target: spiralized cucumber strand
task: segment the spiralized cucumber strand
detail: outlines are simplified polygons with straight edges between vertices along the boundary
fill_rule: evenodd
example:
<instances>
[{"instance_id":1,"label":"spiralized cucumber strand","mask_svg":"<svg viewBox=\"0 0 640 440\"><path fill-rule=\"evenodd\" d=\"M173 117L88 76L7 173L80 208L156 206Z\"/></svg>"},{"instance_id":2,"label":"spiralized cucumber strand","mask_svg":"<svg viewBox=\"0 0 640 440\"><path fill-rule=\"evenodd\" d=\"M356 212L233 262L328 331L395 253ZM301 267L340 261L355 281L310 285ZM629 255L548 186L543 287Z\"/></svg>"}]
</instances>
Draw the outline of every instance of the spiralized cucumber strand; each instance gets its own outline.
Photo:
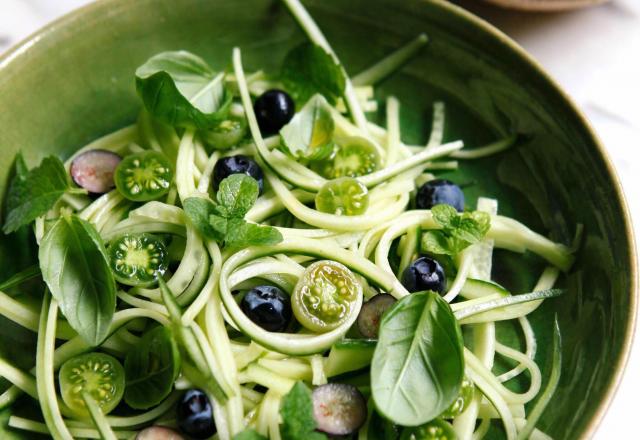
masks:
<instances>
[{"instance_id":1,"label":"spiralized cucumber strand","mask_svg":"<svg viewBox=\"0 0 640 440\"><path fill-rule=\"evenodd\" d=\"M38 399L37 386L35 378L29 374L14 366L4 359L0 357L0 377L4 378L36 400Z\"/></svg>"},{"instance_id":2,"label":"spiralized cucumber strand","mask_svg":"<svg viewBox=\"0 0 640 440\"><path fill-rule=\"evenodd\" d=\"M540 381L532 377L532 381L527 391L523 393L516 393L508 389L498 381L491 371L487 369L471 351L466 348L464 352L466 365L475 372L476 377L481 376L487 384L501 396L508 404L525 404L535 398L540 388ZM528 365L537 368L531 360Z\"/></svg>"},{"instance_id":3,"label":"spiralized cucumber strand","mask_svg":"<svg viewBox=\"0 0 640 440\"><path fill-rule=\"evenodd\" d=\"M519 433L518 440L523 440L528 439L536 424L550 401L558 385L561 376L562 358L562 344L557 315L554 322L554 328L552 352L552 362L551 371L548 384L538 399L532 410L530 411L528 420L526 424Z\"/></svg>"},{"instance_id":4,"label":"spiralized cucumber strand","mask_svg":"<svg viewBox=\"0 0 640 440\"><path fill-rule=\"evenodd\" d=\"M386 109L387 117L387 124L388 128L387 135L387 153L385 159L385 164L387 167L393 165L398 157L401 140L400 139L400 118L399 101L394 97L388 97Z\"/></svg>"},{"instance_id":5,"label":"spiralized cucumber strand","mask_svg":"<svg viewBox=\"0 0 640 440\"><path fill-rule=\"evenodd\" d=\"M12 428L36 433L45 435L49 435L51 434L46 424L13 415L9 417L8 426ZM103 437L97 429L76 427L74 428L69 428L69 431L74 438L100 439ZM131 439L138 433L134 431L114 431L115 435L117 439Z\"/></svg>"},{"instance_id":6,"label":"spiralized cucumber strand","mask_svg":"<svg viewBox=\"0 0 640 440\"><path fill-rule=\"evenodd\" d=\"M342 231L359 231L366 230L378 224L389 220L401 214L404 210L409 200L408 194L401 195L394 203L390 204L385 211L373 213L368 212L364 215L350 216L340 216L321 212L307 207L296 199L291 192L269 169L263 168L265 176L270 185L281 200L283 204L294 216L308 224L321 228ZM259 164L262 162L258 159Z\"/></svg>"},{"instance_id":7,"label":"spiralized cucumber strand","mask_svg":"<svg viewBox=\"0 0 640 440\"><path fill-rule=\"evenodd\" d=\"M427 44L428 38L426 34L422 33L408 43L402 46L373 65L353 77L352 82L354 86L374 85L375 84L396 71L412 58L421 48Z\"/></svg>"},{"instance_id":8,"label":"spiralized cucumber strand","mask_svg":"<svg viewBox=\"0 0 640 440\"><path fill-rule=\"evenodd\" d=\"M195 155L195 150L194 139L195 133L193 129L187 129L182 137L177 158L175 174L176 185L179 197L183 201L190 195L196 191L195 181L193 174L193 166Z\"/></svg>"},{"instance_id":9,"label":"spiralized cucumber strand","mask_svg":"<svg viewBox=\"0 0 640 440\"><path fill-rule=\"evenodd\" d=\"M512 319L526 315L537 308L540 300L556 297L562 294L564 291L560 289L547 289L549 290L538 291L481 302L464 307L462 303L457 303L454 314L461 324L471 324L481 322L493 322L501 320ZM469 300L474 302L478 300ZM534 305L531 306L532 301Z\"/></svg>"},{"instance_id":10,"label":"spiralized cucumber strand","mask_svg":"<svg viewBox=\"0 0 640 440\"><path fill-rule=\"evenodd\" d=\"M475 245L463 250L459 257L460 262L459 263L458 271L454 280L449 289L443 298L448 302L452 302L457 297L465 282L472 264L475 250Z\"/></svg>"},{"instance_id":11,"label":"spiralized cucumber strand","mask_svg":"<svg viewBox=\"0 0 640 440\"><path fill-rule=\"evenodd\" d=\"M415 155L409 157L392 165L359 178L364 185L370 188L406 171L418 166L423 165L428 162L449 155L453 152L463 148L464 144L460 141L455 141L443 145L436 149L429 150L425 150Z\"/></svg>"},{"instance_id":12,"label":"spiralized cucumber strand","mask_svg":"<svg viewBox=\"0 0 640 440\"><path fill-rule=\"evenodd\" d=\"M280 198L272 192L259 198L250 210L245 217L246 220L258 223L277 214L285 209L284 205ZM316 194L297 189L295 189L290 191L291 195L297 199L301 203L305 204L314 201Z\"/></svg>"},{"instance_id":13,"label":"spiralized cucumber strand","mask_svg":"<svg viewBox=\"0 0 640 440\"><path fill-rule=\"evenodd\" d=\"M38 337L36 360L36 375L37 387L40 405L45 422L52 436L57 439L66 440L74 440L64 421L58 405L54 375L55 330L57 321L58 305L57 301L51 297L50 293L46 291L43 298Z\"/></svg>"},{"instance_id":14,"label":"spiralized cucumber strand","mask_svg":"<svg viewBox=\"0 0 640 440\"><path fill-rule=\"evenodd\" d=\"M444 102L436 101L433 105L433 112L431 132L427 143L424 149L430 150L440 146L444 136L444 130L446 114L446 108ZM455 152L450 155L453 157L458 152Z\"/></svg>"},{"instance_id":15,"label":"spiralized cucumber strand","mask_svg":"<svg viewBox=\"0 0 640 440\"><path fill-rule=\"evenodd\" d=\"M475 159L482 158L493 155L506 150L515 145L518 135L513 135L497 141L485 146L473 149L458 151L451 154L451 157L458 159Z\"/></svg>"},{"instance_id":16,"label":"spiralized cucumber strand","mask_svg":"<svg viewBox=\"0 0 640 440\"><path fill-rule=\"evenodd\" d=\"M104 440L116 440L117 438L106 419L101 409L88 392L82 392L82 398L94 424L100 434L100 437Z\"/></svg>"},{"instance_id":17,"label":"spiralized cucumber strand","mask_svg":"<svg viewBox=\"0 0 640 440\"><path fill-rule=\"evenodd\" d=\"M469 350L465 348L465 360L467 364L467 374L472 381L484 395L493 405L500 415L505 429L507 440L515 440L517 435L517 431L514 419L504 398L495 388L489 379L494 377L491 372L487 370L482 364ZM469 362L470 358L473 362Z\"/></svg>"},{"instance_id":18,"label":"spiralized cucumber strand","mask_svg":"<svg viewBox=\"0 0 640 440\"><path fill-rule=\"evenodd\" d=\"M315 22L311 16L299 0L283 0L292 14L306 33L311 41L322 48L334 57L335 61L340 64L339 59ZM344 68L342 68L345 78L345 85L344 98L351 115L354 121L361 131L366 134L368 131L366 118L357 98L351 81Z\"/></svg>"},{"instance_id":19,"label":"spiralized cucumber strand","mask_svg":"<svg viewBox=\"0 0 640 440\"><path fill-rule=\"evenodd\" d=\"M206 194L210 185L212 173L216 163L220 157L220 152L214 151L210 156L207 161L203 170L202 175L198 182L197 191Z\"/></svg>"}]
</instances>

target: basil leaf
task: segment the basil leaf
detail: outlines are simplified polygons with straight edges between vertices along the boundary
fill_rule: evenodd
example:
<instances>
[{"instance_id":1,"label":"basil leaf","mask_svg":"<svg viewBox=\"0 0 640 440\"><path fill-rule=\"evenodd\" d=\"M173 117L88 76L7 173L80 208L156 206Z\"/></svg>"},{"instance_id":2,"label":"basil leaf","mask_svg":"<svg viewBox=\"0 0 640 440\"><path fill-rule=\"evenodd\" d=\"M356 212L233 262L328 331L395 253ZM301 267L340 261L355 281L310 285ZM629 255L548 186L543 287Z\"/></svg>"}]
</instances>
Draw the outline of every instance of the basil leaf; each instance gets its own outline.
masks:
<instances>
[{"instance_id":1,"label":"basil leaf","mask_svg":"<svg viewBox=\"0 0 640 440\"><path fill-rule=\"evenodd\" d=\"M38 255L43 278L55 299L60 303L61 310L70 324L86 342L93 346L99 345L106 337L115 312L116 298L116 288L114 279L108 264L108 258L102 241L94 226L74 215L63 215L55 223L42 239Z\"/></svg>"},{"instance_id":2,"label":"basil leaf","mask_svg":"<svg viewBox=\"0 0 640 440\"><path fill-rule=\"evenodd\" d=\"M167 327L159 326L146 333L136 345L128 352L124 363L126 382L124 397L126 403L134 409L148 409L160 403L171 393L175 381L180 372L180 356L177 344L173 337L172 333Z\"/></svg>"},{"instance_id":3,"label":"basil leaf","mask_svg":"<svg viewBox=\"0 0 640 440\"><path fill-rule=\"evenodd\" d=\"M397 424L404 426L415 426L423 424L435 418L445 410L458 396L464 376L464 362L462 332L448 304L438 294L431 292L420 292L404 297L383 315L380 326L379 337L372 361L371 372L372 395L377 408L382 415Z\"/></svg>"},{"instance_id":4,"label":"basil leaf","mask_svg":"<svg viewBox=\"0 0 640 440\"><path fill-rule=\"evenodd\" d=\"M226 118L230 108L232 96L224 87L224 73L216 73L199 57L184 50L174 52L163 52L151 58L136 70L136 85L138 93L142 99L148 112L163 122L174 126L191 127L202 129L208 129L214 127L216 123Z\"/></svg>"},{"instance_id":5,"label":"basil leaf","mask_svg":"<svg viewBox=\"0 0 640 440\"><path fill-rule=\"evenodd\" d=\"M321 95L315 94L307 103L280 131L282 149L292 157L313 160L322 160L330 157L336 147L333 141L334 123L327 102Z\"/></svg>"},{"instance_id":6,"label":"basil leaf","mask_svg":"<svg viewBox=\"0 0 640 440\"><path fill-rule=\"evenodd\" d=\"M10 186L7 197L7 210L8 214L3 227L4 234L8 234L17 230L22 226L30 223L50 210L65 192L71 188L71 182L62 162L55 155L44 158L39 166L25 173L26 166L22 157L18 156L16 166L17 173Z\"/></svg>"},{"instance_id":7,"label":"basil leaf","mask_svg":"<svg viewBox=\"0 0 640 440\"><path fill-rule=\"evenodd\" d=\"M281 80L296 102L303 103L316 93L322 94L331 104L335 104L337 100L344 92L346 81L346 76L340 65L336 63L333 57L322 48L310 43L303 43L290 51L285 57L281 71Z\"/></svg>"},{"instance_id":8,"label":"basil leaf","mask_svg":"<svg viewBox=\"0 0 640 440\"><path fill-rule=\"evenodd\" d=\"M233 437L233 440L268 440L267 438L256 431L252 429L247 429L237 434Z\"/></svg>"},{"instance_id":9,"label":"basil leaf","mask_svg":"<svg viewBox=\"0 0 640 440\"><path fill-rule=\"evenodd\" d=\"M313 405L310 391L303 382L297 382L287 395L283 397L280 413L282 418L281 433L283 439L296 440L319 440L328 438L325 435L315 431L317 425L313 415Z\"/></svg>"},{"instance_id":10,"label":"basil leaf","mask_svg":"<svg viewBox=\"0 0 640 440\"><path fill-rule=\"evenodd\" d=\"M221 181L216 197L218 202L217 210L220 215L229 218L235 217L242 218L249 211L256 201L259 193L259 187L256 180L244 174L232 174Z\"/></svg>"}]
</instances>

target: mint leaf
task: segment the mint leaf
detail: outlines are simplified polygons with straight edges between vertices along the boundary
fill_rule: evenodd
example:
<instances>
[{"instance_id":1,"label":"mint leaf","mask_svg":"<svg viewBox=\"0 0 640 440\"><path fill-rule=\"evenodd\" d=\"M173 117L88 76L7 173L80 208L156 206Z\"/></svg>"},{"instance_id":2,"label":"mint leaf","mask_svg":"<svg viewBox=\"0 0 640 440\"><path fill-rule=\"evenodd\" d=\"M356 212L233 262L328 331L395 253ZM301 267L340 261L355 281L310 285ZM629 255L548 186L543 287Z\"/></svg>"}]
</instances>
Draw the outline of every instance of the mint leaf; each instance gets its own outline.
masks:
<instances>
[{"instance_id":1,"label":"mint leaf","mask_svg":"<svg viewBox=\"0 0 640 440\"><path fill-rule=\"evenodd\" d=\"M204 237L218 241L222 241L226 232L226 227L223 233L221 233L220 228L212 225L210 218L215 215L216 207L209 199L200 197L189 197L183 203L184 211L191 222Z\"/></svg>"},{"instance_id":2,"label":"mint leaf","mask_svg":"<svg viewBox=\"0 0 640 440\"><path fill-rule=\"evenodd\" d=\"M227 235L225 242L228 246L235 247L254 246L273 245L281 242L283 238L280 232L275 228L268 226L263 226L251 223L248 223L241 219L233 219L229 221Z\"/></svg>"},{"instance_id":3,"label":"mint leaf","mask_svg":"<svg viewBox=\"0 0 640 440\"><path fill-rule=\"evenodd\" d=\"M162 52L154 56L136 70L136 88L148 112L163 122L170 125L203 129L213 128L217 123L226 118L230 108L233 96L224 89L224 73L215 73L203 59L186 51Z\"/></svg>"},{"instance_id":4,"label":"mint leaf","mask_svg":"<svg viewBox=\"0 0 640 440\"><path fill-rule=\"evenodd\" d=\"M335 104L337 100L344 92L346 81L345 73L339 64L337 64L333 57L320 47L309 43L303 43L290 51L285 57L281 71L281 79L286 89L290 92L297 103L303 103L316 93L322 94L331 104Z\"/></svg>"},{"instance_id":5,"label":"mint leaf","mask_svg":"<svg viewBox=\"0 0 640 440\"><path fill-rule=\"evenodd\" d=\"M55 155L44 158L39 166L25 173L26 167L21 155L17 159L17 173L10 186L7 197L7 215L3 229L3 233L8 234L15 231L22 226L30 223L50 210L65 192L71 188L70 180L62 162Z\"/></svg>"},{"instance_id":6,"label":"mint leaf","mask_svg":"<svg viewBox=\"0 0 640 440\"><path fill-rule=\"evenodd\" d=\"M218 202L217 211L221 216L229 218L235 217L242 218L251 208L257 199L259 192L258 184L256 180L244 174L233 174L221 181L216 197Z\"/></svg>"},{"instance_id":7,"label":"mint leaf","mask_svg":"<svg viewBox=\"0 0 640 440\"><path fill-rule=\"evenodd\" d=\"M256 431L252 429L247 429L237 434L233 437L233 440L268 440L268 438L262 435Z\"/></svg>"},{"instance_id":8,"label":"mint leaf","mask_svg":"<svg viewBox=\"0 0 640 440\"><path fill-rule=\"evenodd\" d=\"M422 252L439 255L450 255L451 251L449 243L446 236L442 232L438 230L431 231L427 231L422 234L421 247Z\"/></svg>"},{"instance_id":9,"label":"mint leaf","mask_svg":"<svg viewBox=\"0 0 640 440\"><path fill-rule=\"evenodd\" d=\"M459 213L452 207L448 205L441 204L433 207L431 210L434 220L442 229L427 231L422 234L421 241L421 248L423 252L438 255L446 255L455 256L470 245L478 243L484 238L490 227L490 217L487 213L478 211Z\"/></svg>"},{"instance_id":10,"label":"mint leaf","mask_svg":"<svg viewBox=\"0 0 640 440\"><path fill-rule=\"evenodd\" d=\"M434 221L438 224L443 228L449 228L458 216L456 209L449 205L445 204L439 204L432 207L431 211Z\"/></svg>"},{"instance_id":11,"label":"mint leaf","mask_svg":"<svg viewBox=\"0 0 640 440\"><path fill-rule=\"evenodd\" d=\"M286 153L296 158L302 158L312 160L322 160L328 158L334 151L333 135L335 126L326 100L322 95L316 94L305 105L280 131L282 146Z\"/></svg>"},{"instance_id":12,"label":"mint leaf","mask_svg":"<svg viewBox=\"0 0 640 440\"><path fill-rule=\"evenodd\" d=\"M252 178L243 174L235 174L228 177L221 182L217 196L217 204L206 198L196 197L188 198L183 202L184 211L194 225L204 237L211 239L230 247L238 247L269 245L277 244L282 240L282 236L276 228L249 223L244 220L244 216L250 209L257 199L259 190L257 182Z\"/></svg>"},{"instance_id":13,"label":"mint leaf","mask_svg":"<svg viewBox=\"0 0 640 440\"><path fill-rule=\"evenodd\" d=\"M313 415L313 405L310 391L303 382L298 381L283 399L280 412L283 422L281 426L281 432L283 440L316 440L327 439L326 435L320 433L315 431L317 425Z\"/></svg>"}]
</instances>

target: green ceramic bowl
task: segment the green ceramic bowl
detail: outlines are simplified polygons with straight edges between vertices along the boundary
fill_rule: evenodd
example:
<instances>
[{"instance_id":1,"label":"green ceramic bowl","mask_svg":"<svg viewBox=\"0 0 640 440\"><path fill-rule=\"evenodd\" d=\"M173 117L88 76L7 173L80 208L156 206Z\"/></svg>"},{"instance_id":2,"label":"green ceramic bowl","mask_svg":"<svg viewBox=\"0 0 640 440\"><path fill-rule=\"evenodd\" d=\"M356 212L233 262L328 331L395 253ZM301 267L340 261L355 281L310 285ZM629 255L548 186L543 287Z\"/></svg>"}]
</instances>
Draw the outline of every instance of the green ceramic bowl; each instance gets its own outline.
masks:
<instances>
[{"instance_id":1,"label":"green ceramic bowl","mask_svg":"<svg viewBox=\"0 0 640 440\"><path fill-rule=\"evenodd\" d=\"M636 307L636 267L632 232L620 185L604 150L582 115L545 72L512 41L486 23L448 3L413 0L311 0L305 2L350 72L356 72L422 31L428 33L432 42L417 58L378 90L381 97L393 92L402 102L402 122L406 142L423 142L429 127L431 103L438 98L448 102L447 139L462 138L467 145L480 145L514 131L528 138L515 150L489 159L464 163L453 179L474 184L465 189L470 205L479 194L499 198L501 212L514 217L569 243L579 222L586 232L574 267L562 282L569 290L563 297L549 301L531 318L539 337L538 362L544 366L548 357L550 328L557 313L564 338L562 381L539 426L556 439L586 438L593 434L618 385L631 343ZM200 54L218 68L228 68L232 46L241 46L247 68L276 69L288 48L305 37L281 5L273 0L104 0L80 10L47 27L0 59L0 190L5 191L15 153L21 149L31 165L50 152L65 157L85 143L135 120L140 104L135 94L133 75L136 66L158 51L184 49ZM537 258L499 252L494 276L516 292L529 290L543 266ZM14 236L0 239L0 279L32 262L33 242ZM2 324L2 355L19 356L22 346L34 338ZM501 339L520 344L519 335L507 325L499 327ZM501 438L497 424L491 431L491 438Z\"/></svg>"}]
</instances>

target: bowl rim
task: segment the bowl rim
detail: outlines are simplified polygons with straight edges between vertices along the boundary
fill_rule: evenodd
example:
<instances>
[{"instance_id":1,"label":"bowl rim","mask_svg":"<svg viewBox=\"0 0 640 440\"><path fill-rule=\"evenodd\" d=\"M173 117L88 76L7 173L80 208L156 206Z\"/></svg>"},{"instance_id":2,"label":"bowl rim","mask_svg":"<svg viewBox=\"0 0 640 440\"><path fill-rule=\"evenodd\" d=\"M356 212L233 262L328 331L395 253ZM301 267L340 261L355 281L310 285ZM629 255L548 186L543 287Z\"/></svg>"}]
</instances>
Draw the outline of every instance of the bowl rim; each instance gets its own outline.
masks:
<instances>
[{"instance_id":1,"label":"bowl rim","mask_svg":"<svg viewBox=\"0 0 640 440\"><path fill-rule=\"evenodd\" d=\"M613 184L616 198L622 209L625 234L629 243L628 255L630 270L630 305L627 316L627 322L620 354L603 397L581 436L581 439L588 439L594 436L604 417L619 387L630 357L637 321L639 292L638 287L638 260L636 242L628 205L620 179L607 151L592 125L573 100L539 62L513 39L487 21L457 5L444 0L418 0L418 1L431 4L445 12L460 16L470 24L491 35L514 54L520 61L530 65L544 81L551 92L556 93L573 113L591 138ZM41 40L87 13L107 4L128 3L130 0L95 0L87 4L73 10L37 30L8 49L0 57L0 72L11 63L15 62Z\"/></svg>"}]
</instances>

